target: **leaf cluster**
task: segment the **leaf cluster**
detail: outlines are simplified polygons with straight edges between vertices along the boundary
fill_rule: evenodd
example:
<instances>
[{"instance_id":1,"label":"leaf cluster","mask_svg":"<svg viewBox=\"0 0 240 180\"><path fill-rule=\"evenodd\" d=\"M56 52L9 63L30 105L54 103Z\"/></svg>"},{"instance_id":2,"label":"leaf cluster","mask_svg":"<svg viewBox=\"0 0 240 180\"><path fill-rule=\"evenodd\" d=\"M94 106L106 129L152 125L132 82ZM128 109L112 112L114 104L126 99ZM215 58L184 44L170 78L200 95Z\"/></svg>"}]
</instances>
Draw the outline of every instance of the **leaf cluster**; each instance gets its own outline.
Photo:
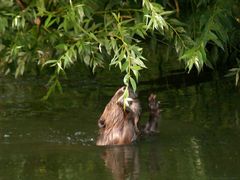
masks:
<instances>
[{"instance_id":1,"label":"leaf cluster","mask_svg":"<svg viewBox=\"0 0 240 180\"><path fill-rule=\"evenodd\" d=\"M134 91L136 90L141 70L146 68L145 63L146 59L143 55L143 51L141 44L144 39L150 37L155 34L174 47L179 56L189 71L195 66L200 72L204 65L213 67L213 63L209 57L209 53L207 47L210 44L217 47L222 51L226 51L226 45L230 43L230 32L234 31L238 31L233 24L237 19L231 12L231 7L237 3L233 0L229 0L226 4L224 0L217 0L211 1L207 0L193 1L174 1L176 6L172 5L172 1L165 1L165 6L159 3L148 0L120 1L76 0L70 0L66 1L60 0L10 0L8 1L0 0L0 69L3 74L14 73L16 78L17 77L29 71L31 72L40 68L50 70L52 76L49 81L49 91L46 96L46 99L57 88L62 91L61 84L59 80L60 75L66 76L66 70L71 68L79 62L91 68L94 74L98 68L111 67L118 67L123 74L123 83L128 87L132 87ZM191 27L186 25L191 23Z\"/></svg>"}]
</instances>

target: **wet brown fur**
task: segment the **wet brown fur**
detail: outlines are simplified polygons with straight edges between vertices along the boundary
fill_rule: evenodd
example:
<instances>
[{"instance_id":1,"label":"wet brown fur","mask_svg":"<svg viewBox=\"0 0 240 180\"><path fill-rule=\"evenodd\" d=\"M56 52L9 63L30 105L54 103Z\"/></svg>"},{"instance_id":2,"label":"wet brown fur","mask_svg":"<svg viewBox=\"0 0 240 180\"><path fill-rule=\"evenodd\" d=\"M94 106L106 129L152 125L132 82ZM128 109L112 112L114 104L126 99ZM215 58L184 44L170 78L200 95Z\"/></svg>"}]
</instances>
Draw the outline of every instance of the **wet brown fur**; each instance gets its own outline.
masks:
<instances>
[{"instance_id":1,"label":"wet brown fur","mask_svg":"<svg viewBox=\"0 0 240 180\"><path fill-rule=\"evenodd\" d=\"M128 105L124 110L123 103L123 94L125 90L125 86L119 89L118 89L110 101L106 106L99 120L98 121L98 125L100 129L99 132L99 136L97 140L96 144L101 146L108 145L118 145L129 144L136 140L140 134L150 134L158 132L157 130L158 126L158 123L160 116L159 102L158 102L155 94L151 94L148 99L149 111L149 119L148 121L141 131L138 129L139 120L141 111L141 106L136 94L130 89L128 89L129 93L129 100Z\"/></svg>"},{"instance_id":2,"label":"wet brown fur","mask_svg":"<svg viewBox=\"0 0 240 180\"><path fill-rule=\"evenodd\" d=\"M121 87L123 88L118 89L110 101L106 106L103 113L98 121L99 128L100 128L99 132L99 136L96 144L101 146L106 145L116 145L129 144L136 140L138 134L138 130L137 126L140 114L140 104L138 100L137 101L137 96L130 88L129 91L129 97L131 101L129 102L129 106L124 109L123 104L123 95L125 88L126 87Z\"/></svg>"}]
</instances>

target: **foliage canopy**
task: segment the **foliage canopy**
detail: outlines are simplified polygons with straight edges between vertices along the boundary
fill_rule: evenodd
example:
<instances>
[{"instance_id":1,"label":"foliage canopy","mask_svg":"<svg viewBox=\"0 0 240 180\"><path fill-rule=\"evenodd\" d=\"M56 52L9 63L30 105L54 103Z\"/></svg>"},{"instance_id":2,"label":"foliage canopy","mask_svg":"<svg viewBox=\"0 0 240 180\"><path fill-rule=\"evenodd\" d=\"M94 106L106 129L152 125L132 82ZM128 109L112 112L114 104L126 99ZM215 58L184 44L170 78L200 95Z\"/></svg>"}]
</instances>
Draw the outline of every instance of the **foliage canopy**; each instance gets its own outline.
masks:
<instances>
[{"instance_id":1,"label":"foliage canopy","mask_svg":"<svg viewBox=\"0 0 240 180\"><path fill-rule=\"evenodd\" d=\"M59 76L64 75L66 70L72 67L78 62L83 62L95 72L97 68L105 67L107 65L118 67L121 72L125 74L123 81L126 86L130 86L136 91L140 70L146 68L141 43L145 39L157 36L161 42L166 43L175 48L179 58L185 65L189 72L194 66L200 72L204 65L213 68L221 58L216 58L216 54L227 53L232 55L228 60L237 62L237 58L239 54L240 31L239 28L240 24L239 3L237 0L201 0L197 1L189 0L160 0L156 1L144 0L126 0L116 1L104 0L100 1L96 0L24 0L8 1L0 0L0 67L1 73L6 74L13 72L17 77L28 71L37 71L38 68L53 69L51 77L49 81L49 90L46 98L53 92L56 87L61 91L61 86L59 80ZM240 69L239 62L238 67L231 69L230 75L236 75L236 83L238 82ZM211 55L214 49L215 56ZM128 97L127 90L124 96Z\"/></svg>"}]
</instances>

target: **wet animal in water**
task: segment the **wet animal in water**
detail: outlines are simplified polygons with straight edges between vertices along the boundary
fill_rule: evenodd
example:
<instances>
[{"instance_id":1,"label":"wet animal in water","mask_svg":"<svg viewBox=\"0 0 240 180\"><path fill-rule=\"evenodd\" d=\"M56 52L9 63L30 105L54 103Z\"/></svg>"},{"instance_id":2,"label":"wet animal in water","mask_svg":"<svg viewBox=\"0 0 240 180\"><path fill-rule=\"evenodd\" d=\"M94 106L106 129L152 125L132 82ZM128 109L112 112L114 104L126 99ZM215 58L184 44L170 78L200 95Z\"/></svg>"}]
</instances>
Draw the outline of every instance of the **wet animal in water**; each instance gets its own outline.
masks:
<instances>
[{"instance_id":1,"label":"wet animal in water","mask_svg":"<svg viewBox=\"0 0 240 180\"><path fill-rule=\"evenodd\" d=\"M129 144L137 139L138 130L137 125L140 113L141 107L140 109L140 104L137 98L137 94L133 92L130 88L128 89L129 93L129 104L124 108L124 99L123 95L126 87L123 87L117 90L117 91L106 106L99 120L98 121L98 125L100 129L99 136L97 141L97 145L106 145Z\"/></svg>"},{"instance_id":2,"label":"wet animal in water","mask_svg":"<svg viewBox=\"0 0 240 180\"><path fill-rule=\"evenodd\" d=\"M124 109L124 99L123 95L126 87L119 88L106 106L101 116L98 121L99 131L99 136L97 140L96 144L100 146L109 145L118 145L129 144L136 140L140 134L140 130L138 128L139 121L141 110L140 102L139 102L137 94L133 92L132 88L128 88L129 95L128 99L128 103ZM147 124L148 127L143 128L145 129L143 131L144 133L146 128L146 133L153 132L153 129L157 127L157 123L154 121L157 121L159 116L159 111L155 109ZM149 98L149 103L150 111L151 113L151 108L156 108L156 95ZM155 112L156 118L154 115Z\"/></svg>"}]
</instances>

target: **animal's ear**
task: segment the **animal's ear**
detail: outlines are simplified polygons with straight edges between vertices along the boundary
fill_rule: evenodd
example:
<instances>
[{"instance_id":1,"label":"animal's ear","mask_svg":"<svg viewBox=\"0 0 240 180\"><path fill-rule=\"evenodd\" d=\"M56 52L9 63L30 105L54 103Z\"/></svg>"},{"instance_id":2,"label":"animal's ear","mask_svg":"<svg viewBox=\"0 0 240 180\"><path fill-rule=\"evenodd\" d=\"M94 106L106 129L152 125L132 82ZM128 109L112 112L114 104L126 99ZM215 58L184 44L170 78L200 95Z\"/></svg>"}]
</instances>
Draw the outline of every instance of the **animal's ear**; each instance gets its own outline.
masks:
<instances>
[{"instance_id":1,"label":"animal's ear","mask_svg":"<svg viewBox=\"0 0 240 180\"><path fill-rule=\"evenodd\" d=\"M105 120L101 119L100 120L99 118L98 123L99 128L105 128L106 124L105 126Z\"/></svg>"},{"instance_id":2,"label":"animal's ear","mask_svg":"<svg viewBox=\"0 0 240 180\"><path fill-rule=\"evenodd\" d=\"M117 93L118 93L118 96L119 94L116 104L117 102L118 106L122 107L120 108L125 108L125 110L127 111L125 112L130 112L131 110L131 105L133 101L133 99L130 95L127 99L127 104L126 102L125 107L124 106L124 91L126 90L126 86L124 86L120 88Z\"/></svg>"},{"instance_id":3,"label":"animal's ear","mask_svg":"<svg viewBox=\"0 0 240 180\"><path fill-rule=\"evenodd\" d=\"M125 90L125 86L121 87L118 91L118 97L117 95L118 98L116 103L121 106L123 106L124 100L124 99L123 95Z\"/></svg>"},{"instance_id":4,"label":"animal's ear","mask_svg":"<svg viewBox=\"0 0 240 180\"><path fill-rule=\"evenodd\" d=\"M123 94L126 88L126 86L125 86L121 87L121 88L117 90L117 93Z\"/></svg>"},{"instance_id":5,"label":"animal's ear","mask_svg":"<svg viewBox=\"0 0 240 180\"><path fill-rule=\"evenodd\" d=\"M122 86L124 87L121 87L122 92L124 92L126 88L126 86Z\"/></svg>"},{"instance_id":6,"label":"animal's ear","mask_svg":"<svg viewBox=\"0 0 240 180\"><path fill-rule=\"evenodd\" d=\"M123 106L124 102L124 98L122 94L117 100L117 104L121 106Z\"/></svg>"},{"instance_id":7,"label":"animal's ear","mask_svg":"<svg viewBox=\"0 0 240 180\"><path fill-rule=\"evenodd\" d=\"M124 99L123 101L123 95L126 88L124 85L123 87L122 87L119 89L117 91L114 96L115 97L117 97L117 101L116 102L117 104L122 106L123 104Z\"/></svg>"}]
</instances>

